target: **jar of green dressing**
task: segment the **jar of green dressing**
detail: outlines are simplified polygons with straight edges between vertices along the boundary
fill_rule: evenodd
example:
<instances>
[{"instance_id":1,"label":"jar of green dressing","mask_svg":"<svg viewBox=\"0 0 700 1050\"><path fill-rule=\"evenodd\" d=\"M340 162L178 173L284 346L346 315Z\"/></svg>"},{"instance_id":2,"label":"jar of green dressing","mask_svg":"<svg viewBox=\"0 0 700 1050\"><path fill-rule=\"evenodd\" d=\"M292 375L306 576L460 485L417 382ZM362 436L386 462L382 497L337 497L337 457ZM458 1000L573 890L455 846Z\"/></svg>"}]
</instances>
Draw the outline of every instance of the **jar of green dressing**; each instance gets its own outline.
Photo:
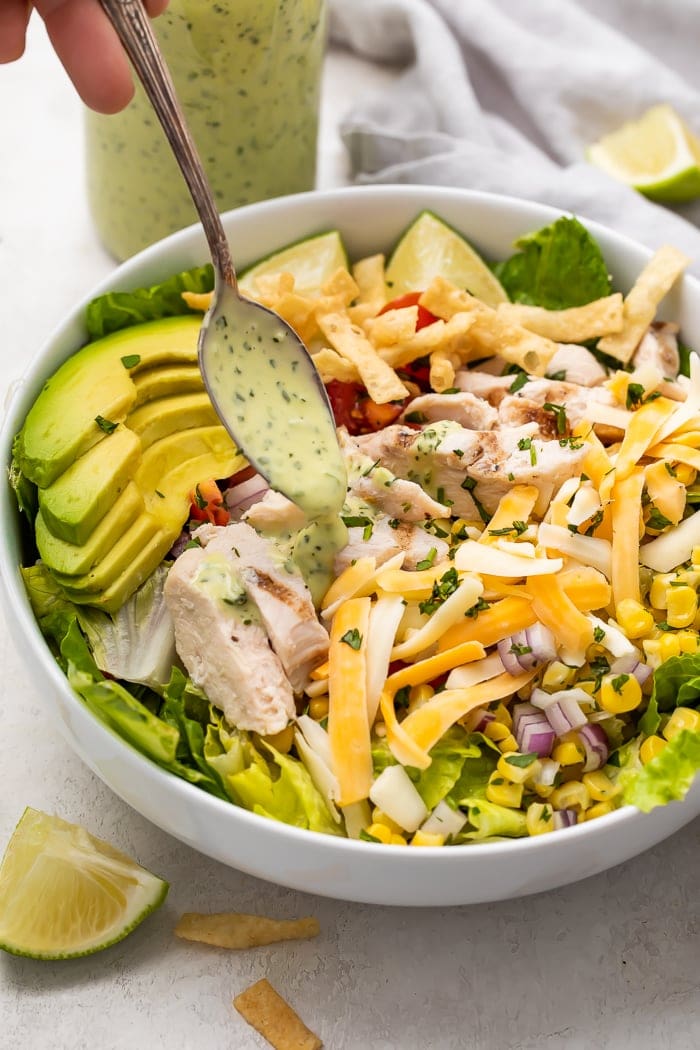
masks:
<instances>
[{"instance_id":1,"label":"jar of green dressing","mask_svg":"<svg viewBox=\"0 0 700 1050\"><path fill-rule=\"evenodd\" d=\"M171 0L168 9L153 24L221 211L263 199L314 188L316 167L316 147L322 63L325 43L325 0ZM88 112L86 135L88 198L100 239L111 254L121 261L164 236L197 220L189 194L156 116L139 83L133 100L126 110L111 117Z\"/></svg>"}]
</instances>

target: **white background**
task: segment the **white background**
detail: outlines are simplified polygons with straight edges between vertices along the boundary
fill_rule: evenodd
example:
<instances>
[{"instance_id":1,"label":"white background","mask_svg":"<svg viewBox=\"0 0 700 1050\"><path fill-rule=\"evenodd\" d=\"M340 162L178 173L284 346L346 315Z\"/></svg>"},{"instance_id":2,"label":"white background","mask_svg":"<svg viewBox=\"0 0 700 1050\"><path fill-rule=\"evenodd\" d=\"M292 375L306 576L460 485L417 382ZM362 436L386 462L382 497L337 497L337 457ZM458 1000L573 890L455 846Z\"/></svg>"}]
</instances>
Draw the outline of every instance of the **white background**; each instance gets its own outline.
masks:
<instances>
[{"instance_id":1,"label":"white background","mask_svg":"<svg viewBox=\"0 0 700 1050\"><path fill-rule=\"evenodd\" d=\"M457 909L407 910L345 904L287 891L240 874L198 854L156 829L116 798L55 734L0 620L0 844L2 848L26 804L56 812L114 843L172 883L166 905L123 943L85 960L46 964L4 956L0 960L0 1046L20 1050L251 1050L266 1045L231 1008L231 997L266 975L332 1050L587 1050L598 1047L619 1050L693 1050L700 1045L698 911L699 821L650 852L610 872L556 892L515 901ZM97 243L84 202L81 108L36 24L23 61L0 69L0 403L66 310L115 266ZM229 953L177 941L171 933L178 915L184 911L240 910L284 917L317 914L323 931L316 941ZM350 98L381 86L392 73L372 69L346 55L332 53L327 62L319 184L328 187L346 180L344 156L335 126Z\"/></svg>"}]
</instances>

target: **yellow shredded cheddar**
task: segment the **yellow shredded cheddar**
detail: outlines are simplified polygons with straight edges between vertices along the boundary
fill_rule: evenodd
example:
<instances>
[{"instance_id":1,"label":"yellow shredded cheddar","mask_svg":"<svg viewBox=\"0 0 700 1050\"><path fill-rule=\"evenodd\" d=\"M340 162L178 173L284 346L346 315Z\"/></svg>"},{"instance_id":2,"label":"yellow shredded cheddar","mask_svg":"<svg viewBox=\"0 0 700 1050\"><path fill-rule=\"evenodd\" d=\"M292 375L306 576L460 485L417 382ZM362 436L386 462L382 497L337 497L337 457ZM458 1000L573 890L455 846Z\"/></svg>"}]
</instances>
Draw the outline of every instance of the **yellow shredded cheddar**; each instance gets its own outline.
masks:
<instances>
[{"instance_id":1,"label":"yellow shredded cheddar","mask_svg":"<svg viewBox=\"0 0 700 1050\"><path fill-rule=\"evenodd\" d=\"M366 645L371 599L365 597L351 599L341 605L334 617L330 633L328 733L334 771L339 787L338 805L343 806L368 798L372 780L372 767L370 735L367 712L367 676Z\"/></svg>"}]
</instances>

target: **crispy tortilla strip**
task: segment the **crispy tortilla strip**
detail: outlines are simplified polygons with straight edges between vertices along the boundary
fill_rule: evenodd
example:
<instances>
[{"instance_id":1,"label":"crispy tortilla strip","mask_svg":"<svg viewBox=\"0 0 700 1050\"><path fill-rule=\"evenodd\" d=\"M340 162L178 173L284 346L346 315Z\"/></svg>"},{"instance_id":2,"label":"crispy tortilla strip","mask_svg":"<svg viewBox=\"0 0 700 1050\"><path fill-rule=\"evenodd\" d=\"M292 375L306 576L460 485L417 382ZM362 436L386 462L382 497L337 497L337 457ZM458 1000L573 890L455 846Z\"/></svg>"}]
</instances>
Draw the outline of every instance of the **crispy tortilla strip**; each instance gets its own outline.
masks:
<instances>
[{"instance_id":1,"label":"crispy tortilla strip","mask_svg":"<svg viewBox=\"0 0 700 1050\"><path fill-rule=\"evenodd\" d=\"M321 288L321 294L318 304L318 309L323 313L348 307L359 295L359 287L347 269L340 267L324 283Z\"/></svg>"},{"instance_id":2,"label":"crispy tortilla strip","mask_svg":"<svg viewBox=\"0 0 700 1050\"><path fill-rule=\"evenodd\" d=\"M430 384L433 390L440 393L453 387L455 379L456 369L459 365L459 360L454 360L457 356L442 350L436 350L430 356Z\"/></svg>"},{"instance_id":3,"label":"crispy tortilla strip","mask_svg":"<svg viewBox=\"0 0 700 1050\"><path fill-rule=\"evenodd\" d=\"M364 322L363 326L368 337L376 348L391 346L411 339L415 333L418 313L418 305L390 310L379 316L373 316Z\"/></svg>"},{"instance_id":4,"label":"crispy tortilla strip","mask_svg":"<svg viewBox=\"0 0 700 1050\"><path fill-rule=\"evenodd\" d=\"M691 260L677 249L667 245L659 249L642 271L623 303L623 328L619 333L602 338L597 346L599 350L625 363L630 360L650 324L654 320L658 306Z\"/></svg>"},{"instance_id":5,"label":"crispy tortilla strip","mask_svg":"<svg viewBox=\"0 0 700 1050\"><path fill-rule=\"evenodd\" d=\"M190 309L205 312L210 308L214 293L213 290L205 293L197 293L186 291L181 292L181 296Z\"/></svg>"},{"instance_id":6,"label":"crispy tortilla strip","mask_svg":"<svg viewBox=\"0 0 700 1050\"><path fill-rule=\"evenodd\" d=\"M288 940L307 939L317 936L321 930L317 919L310 917L293 920L278 920L266 917L239 913L221 913L209 914L185 913L180 918L175 929L175 935L183 939L205 943L218 947L232 949L244 949Z\"/></svg>"},{"instance_id":7,"label":"crispy tortilla strip","mask_svg":"<svg viewBox=\"0 0 700 1050\"><path fill-rule=\"evenodd\" d=\"M394 400L400 400L408 395L408 391L394 371L378 354L361 329L353 324L346 313L335 312L317 315L319 326L331 345L340 355L355 365L370 396L378 404L384 404Z\"/></svg>"},{"instance_id":8,"label":"crispy tortilla strip","mask_svg":"<svg viewBox=\"0 0 700 1050\"><path fill-rule=\"evenodd\" d=\"M358 383L362 381L359 373L355 365L329 348L323 348L312 354L312 359L324 383L334 380L349 383Z\"/></svg>"},{"instance_id":9,"label":"crispy tortilla strip","mask_svg":"<svg viewBox=\"0 0 700 1050\"><path fill-rule=\"evenodd\" d=\"M511 303L500 303L497 309L498 315L506 321L520 326L545 338L564 343L579 343L586 340L620 332L623 326L623 300L620 292L591 302L582 306L559 310L550 310L540 307Z\"/></svg>"},{"instance_id":10,"label":"crispy tortilla strip","mask_svg":"<svg viewBox=\"0 0 700 1050\"><path fill-rule=\"evenodd\" d=\"M474 318L466 313L457 313L446 321L439 320L423 328L405 340L379 350L381 357L394 368L400 368L419 358L430 354L438 350L458 355L460 361L465 361L477 355L472 353L471 345L467 341L467 334L474 322Z\"/></svg>"},{"instance_id":11,"label":"crispy tortilla strip","mask_svg":"<svg viewBox=\"0 0 700 1050\"><path fill-rule=\"evenodd\" d=\"M499 355L510 363L514 363L531 374L544 375L549 361L558 348L555 342L537 335L518 325L503 319L498 312L468 293L441 277L436 277L420 298L420 304L438 317L448 320L456 314L464 312L474 320L467 334L471 358Z\"/></svg>"},{"instance_id":12,"label":"crispy tortilla strip","mask_svg":"<svg viewBox=\"0 0 700 1050\"><path fill-rule=\"evenodd\" d=\"M302 1021L296 1013L264 977L234 998L233 1005L247 1023L266 1039L275 1050L322 1050L322 1041Z\"/></svg>"},{"instance_id":13,"label":"crispy tortilla strip","mask_svg":"<svg viewBox=\"0 0 700 1050\"><path fill-rule=\"evenodd\" d=\"M387 300L387 292L385 278L385 260L384 255L378 254L361 259L355 263L352 270L352 275L357 286L358 292L355 304L349 308L349 313L354 323L361 324L368 318L376 316L385 304Z\"/></svg>"},{"instance_id":14,"label":"crispy tortilla strip","mask_svg":"<svg viewBox=\"0 0 700 1050\"><path fill-rule=\"evenodd\" d=\"M261 274L255 280L255 298L259 301L274 308L273 304L284 296L294 291L295 285L295 277L288 271L274 274Z\"/></svg>"}]
</instances>

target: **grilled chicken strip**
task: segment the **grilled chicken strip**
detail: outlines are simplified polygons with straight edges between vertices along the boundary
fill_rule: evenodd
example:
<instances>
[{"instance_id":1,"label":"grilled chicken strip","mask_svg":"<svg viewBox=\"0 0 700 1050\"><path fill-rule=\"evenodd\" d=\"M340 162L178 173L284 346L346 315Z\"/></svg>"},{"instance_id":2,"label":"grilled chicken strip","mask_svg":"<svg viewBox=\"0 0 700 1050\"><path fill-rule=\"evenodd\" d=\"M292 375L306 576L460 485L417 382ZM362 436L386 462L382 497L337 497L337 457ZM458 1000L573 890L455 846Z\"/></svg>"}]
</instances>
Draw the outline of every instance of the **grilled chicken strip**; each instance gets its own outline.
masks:
<instances>
[{"instance_id":1,"label":"grilled chicken strip","mask_svg":"<svg viewBox=\"0 0 700 1050\"><path fill-rule=\"evenodd\" d=\"M294 562L281 556L272 540L260 535L246 523L240 522L217 529L215 537L208 542L207 551L219 552L229 560L238 574L246 594L256 607L271 643L295 692L301 692L308 683L310 672L327 658L329 640L327 632L317 618L310 592Z\"/></svg>"},{"instance_id":2,"label":"grilled chicken strip","mask_svg":"<svg viewBox=\"0 0 700 1050\"><path fill-rule=\"evenodd\" d=\"M204 691L212 704L221 709L230 723L242 729L269 735L282 731L295 714L292 688L279 659L272 650L256 609L248 599L232 560L219 551L202 548L190 548L183 552L171 568L165 586L165 597L175 628L176 650L194 683Z\"/></svg>"},{"instance_id":3,"label":"grilled chicken strip","mask_svg":"<svg viewBox=\"0 0 700 1050\"><path fill-rule=\"evenodd\" d=\"M420 396L411 401L400 418L400 422L433 422L443 420L454 420L467 429L478 430L489 430L498 425L498 414L495 408L482 398L469 391L461 391L457 393L443 394L430 393Z\"/></svg>"},{"instance_id":4,"label":"grilled chicken strip","mask_svg":"<svg viewBox=\"0 0 700 1050\"><path fill-rule=\"evenodd\" d=\"M540 489L538 508L545 508L555 490L567 479L580 471L586 448L539 440L536 424L486 432L466 430L450 420L416 431L395 425L375 433L357 437L356 442L370 456L383 462L397 475L416 479L432 492L440 492L446 503L452 501L452 514L478 521L482 510L492 516L502 495L515 484L532 484Z\"/></svg>"},{"instance_id":5,"label":"grilled chicken strip","mask_svg":"<svg viewBox=\"0 0 700 1050\"><path fill-rule=\"evenodd\" d=\"M408 522L399 522L389 525L390 518L380 518L373 525L371 535L365 539L364 529L352 526L348 531L348 543L337 555L334 562L334 570L337 575L361 557L375 557L379 566L401 551L405 552L403 567L407 569L415 569L422 560L438 561L446 557L449 548L445 541Z\"/></svg>"},{"instance_id":6,"label":"grilled chicken strip","mask_svg":"<svg viewBox=\"0 0 700 1050\"><path fill-rule=\"evenodd\" d=\"M589 350L576 344L565 344L560 344L558 349L550 360L546 370L549 375L556 375L561 374L563 381L586 387L599 386L607 377L606 370Z\"/></svg>"}]
</instances>

